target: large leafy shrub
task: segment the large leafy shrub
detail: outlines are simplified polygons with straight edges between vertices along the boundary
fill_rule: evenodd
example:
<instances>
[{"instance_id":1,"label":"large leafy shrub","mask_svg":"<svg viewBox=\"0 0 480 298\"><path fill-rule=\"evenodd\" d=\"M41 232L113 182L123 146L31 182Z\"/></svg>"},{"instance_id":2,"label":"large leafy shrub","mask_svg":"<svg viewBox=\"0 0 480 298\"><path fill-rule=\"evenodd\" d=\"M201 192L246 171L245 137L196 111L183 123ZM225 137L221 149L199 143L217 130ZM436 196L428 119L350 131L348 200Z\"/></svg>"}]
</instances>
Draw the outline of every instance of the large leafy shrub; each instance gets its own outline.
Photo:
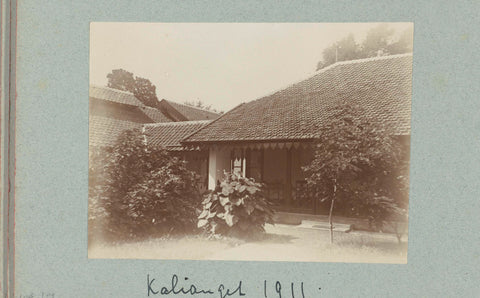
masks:
<instances>
[{"instance_id":1,"label":"large leafy shrub","mask_svg":"<svg viewBox=\"0 0 480 298\"><path fill-rule=\"evenodd\" d=\"M126 212L128 216L117 219L115 222L124 221L131 231L138 235L153 234L167 234L173 231L178 232L188 232L193 231L196 227L196 207L200 205L200 197L198 192L193 186L196 184L195 179L195 174L185 169L184 163L174 158L157 170L153 170L145 175L144 180L133 187L124 198L122 204L126 207Z\"/></svg>"},{"instance_id":2,"label":"large leafy shrub","mask_svg":"<svg viewBox=\"0 0 480 298\"><path fill-rule=\"evenodd\" d=\"M265 196L262 184L248 178L239 176L233 173L226 173L224 179L214 191L206 194L202 204L203 209L201 213L198 217L198 227L205 229L209 234L217 234L233 236L245 238L250 237L255 237L264 231L264 227L266 223L273 223L273 212L272 205Z\"/></svg>"},{"instance_id":3,"label":"large leafy shrub","mask_svg":"<svg viewBox=\"0 0 480 298\"><path fill-rule=\"evenodd\" d=\"M111 148L107 147L91 147L89 151L89 189L88 212L88 234L89 244L98 239L104 238L104 230L108 217L108 213L104 206L103 202L107 200L106 195L108 192L104 163L109 153Z\"/></svg>"},{"instance_id":4,"label":"large leafy shrub","mask_svg":"<svg viewBox=\"0 0 480 298\"><path fill-rule=\"evenodd\" d=\"M93 150L90 157L89 214L89 232L93 232L100 226L104 236L111 237L139 237L149 235L191 231L195 229L196 216L195 209L199 204L201 199L196 187L196 174L187 169L186 162L171 156L164 148L153 146L147 146L143 135L136 129L122 134L112 148L105 148L97 152Z\"/></svg>"}]
</instances>

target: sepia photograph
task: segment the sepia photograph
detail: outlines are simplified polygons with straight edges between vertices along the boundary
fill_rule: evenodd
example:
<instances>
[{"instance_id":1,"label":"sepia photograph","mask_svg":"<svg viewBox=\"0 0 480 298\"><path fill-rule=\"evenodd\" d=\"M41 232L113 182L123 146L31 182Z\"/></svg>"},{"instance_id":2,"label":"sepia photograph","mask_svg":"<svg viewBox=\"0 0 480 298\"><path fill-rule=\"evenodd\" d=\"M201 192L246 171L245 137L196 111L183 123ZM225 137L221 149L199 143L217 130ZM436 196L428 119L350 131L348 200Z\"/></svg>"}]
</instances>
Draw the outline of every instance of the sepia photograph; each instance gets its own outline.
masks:
<instances>
[{"instance_id":1,"label":"sepia photograph","mask_svg":"<svg viewBox=\"0 0 480 298\"><path fill-rule=\"evenodd\" d=\"M413 43L414 23L131 23L91 22L90 27L88 224L88 257L94 259L135 259L317 262L407 264Z\"/></svg>"}]
</instances>

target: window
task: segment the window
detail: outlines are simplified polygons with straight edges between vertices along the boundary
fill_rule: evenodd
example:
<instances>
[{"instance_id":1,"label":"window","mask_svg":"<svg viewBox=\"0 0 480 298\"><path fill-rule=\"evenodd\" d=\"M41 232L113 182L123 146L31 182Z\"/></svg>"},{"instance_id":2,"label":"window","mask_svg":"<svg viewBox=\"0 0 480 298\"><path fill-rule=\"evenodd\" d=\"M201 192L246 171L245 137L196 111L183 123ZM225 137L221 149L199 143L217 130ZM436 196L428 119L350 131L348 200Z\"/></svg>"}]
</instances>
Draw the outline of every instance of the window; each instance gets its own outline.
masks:
<instances>
[{"instance_id":1,"label":"window","mask_svg":"<svg viewBox=\"0 0 480 298\"><path fill-rule=\"evenodd\" d=\"M245 176L245 162L244 149L233 149L231 155L231 169L232 173L235 173L242 176Z\"/></svg>"}]
</instances>

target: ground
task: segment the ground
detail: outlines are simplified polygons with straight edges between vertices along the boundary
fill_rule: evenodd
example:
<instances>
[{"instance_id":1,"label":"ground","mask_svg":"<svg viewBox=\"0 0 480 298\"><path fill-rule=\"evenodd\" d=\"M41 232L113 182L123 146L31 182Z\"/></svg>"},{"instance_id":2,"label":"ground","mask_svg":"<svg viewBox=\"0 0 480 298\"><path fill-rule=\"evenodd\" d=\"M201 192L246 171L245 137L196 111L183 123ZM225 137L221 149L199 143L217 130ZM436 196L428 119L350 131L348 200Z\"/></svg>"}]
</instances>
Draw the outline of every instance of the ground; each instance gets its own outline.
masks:
<instances>
[{"instance_id":1,"label":"ground","mask_svg":"<svg viewBox=\"0 0 480 298\"><path fill-rule=\"evenodd\" d=\"M266 225L266 234L261 240L251 241L245 241L231 238L213 239L207 239L201 236L194 236L165 239L159 238L127 243L98 243L90 245L88 253L90 258L154 259L183 259L206 260L241 260L264 261L329 262L362 262L385 263L407 263L407 243L398 244L395 235L354 231L349 233L338 232L334 233L334 244L330 244L329 231L300 227L292 225L278 225Z\"/></svg>"}]
</instances>

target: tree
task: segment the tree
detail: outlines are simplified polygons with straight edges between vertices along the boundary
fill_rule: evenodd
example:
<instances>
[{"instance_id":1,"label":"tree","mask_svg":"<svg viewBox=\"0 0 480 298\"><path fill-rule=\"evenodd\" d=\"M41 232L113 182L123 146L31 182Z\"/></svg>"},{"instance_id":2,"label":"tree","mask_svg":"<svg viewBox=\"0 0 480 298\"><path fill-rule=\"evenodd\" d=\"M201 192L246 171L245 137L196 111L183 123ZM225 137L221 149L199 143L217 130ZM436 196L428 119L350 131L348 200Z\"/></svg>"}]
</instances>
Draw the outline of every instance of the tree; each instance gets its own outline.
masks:
<instances>
[{"instance_id":1,"label":"tree","mask_svg":"<svg viewBox=\"0 0 480 298\"><path fill-rule=\"evenodd\" d=\"M314 197L324 202L330 202L329 216L330 230L330 239L333 244L333 226L332 219L336 201L343 203L355 216L366 216L373 225L382 226L391 215L403 213L398 203L402 194L398 192L399 184L401 151L395 139L388 130L366 118L362 109L357 105L342 101L331 110L331 119L328 124L321 128L318 139L315 145L315 155L311 163L302 169L308 174L307 184ZM404 172L402 176L409 176Z\"/></svg>"},{"instance_id":2,"label":"tree","mask_svg":"<svg viewBox=\"0 0 480 298\"><path fill-rule=\"evenodd\" d=\"M130 92L140 101L146 106L157 107L158 99L156 95L156 87L152 84L150 80L136 76L134 77L133 73L127 71L122 69L116 69L107 75L108 81L108 87L124 91Z\"/></svg>"},{"instance_id":3,"label":"tree","mask_svg":"<svg viewBox=\"0 0 480 298\"><path fill-rule=\"evenodd\" d=\"M139 77L135 77L135 86L133 92L134 96L147 106L153 107L157 107L158 99L156 95L156 87L147 79Z\"/></svg>"},{"instance_id":4,"label":"tree","mask_svg":"<svg viewBox=\"0 0 480 298\"><path fill-rule=\"evenodd\" d=\"M222 114L225 112L221 111L216 110L218 109L212 108L212 105L208 105L204 104L201 100L197 100L196 102L192 101L185 101L184 104L190 106L195 107L206 110L207 111L211 111L217 113Z\"/></svg>"},{"instance_id":5,"label":"tree","mask_svg":"<svg viewBox=\"0 0 480 298\"><path fill-rule=\"evenodd\" d=\"M393 43L393 37L395 30L383 24L380 24L375 27L369 30L365 39L362 44L361 52L361 56L366 58L369 57L374 57L378 55L389 55L389 45Z\"/></svg>"},{"instance_id":6,"label":"tree","mask_svg":"<svg viewBox=\"0 0 480 298\"><path fill-rule=\"evenodd\" d=\"M333 44L325 49L322 54L323 56L323 60L319 62L317 66L317 70L325 67L334 63L338 61L343 61L357 59L360 54L360 46L356 42L354 38L353 34L349 34L348 36Z\"/></svg>"},{"instance_id":7,"label":"tree","mask_svg":"<svg viewBox=\"0 0 480 298\"><path fill-rule=\"evenodd\" d=\"M390 44L389 43L388 50L389 54L398 54L412 52L413 50L413 28L406 28L401 34L398 40Z\"/></svg>"},{"instance_id":8,"label":"tree","mask_svg":"<svg viewBox=\"0 0 480 298\"><path fill-rule=\"evenodd\" d=\"M369 30L365 39L360 44L355 41L354 37L351 33L346 37L340 40L323 50L322 55L322 60L317 63L317 70L324 68L338 61L342 61L374 57L380 55L391 55L412 52L413 48L413 28L409 28L403 31L398 38L395 35L396 33L394 29L384 24L379 24L379 25Z\"/></svg>"},{"instance_id":9,"label":"tree","mask_svg":"<svg viewBox=\"0 0 480 298\"><path fill-rule=\"evenodd\" d=\"M111 88L129 92L133 93L133 92L135 88L135 80L133 74L133 73L127 71L122 69L114 69L116 70L112 70L112 72L107 75L108 81L108 87Z\"/></svg>"}]
</instances>

